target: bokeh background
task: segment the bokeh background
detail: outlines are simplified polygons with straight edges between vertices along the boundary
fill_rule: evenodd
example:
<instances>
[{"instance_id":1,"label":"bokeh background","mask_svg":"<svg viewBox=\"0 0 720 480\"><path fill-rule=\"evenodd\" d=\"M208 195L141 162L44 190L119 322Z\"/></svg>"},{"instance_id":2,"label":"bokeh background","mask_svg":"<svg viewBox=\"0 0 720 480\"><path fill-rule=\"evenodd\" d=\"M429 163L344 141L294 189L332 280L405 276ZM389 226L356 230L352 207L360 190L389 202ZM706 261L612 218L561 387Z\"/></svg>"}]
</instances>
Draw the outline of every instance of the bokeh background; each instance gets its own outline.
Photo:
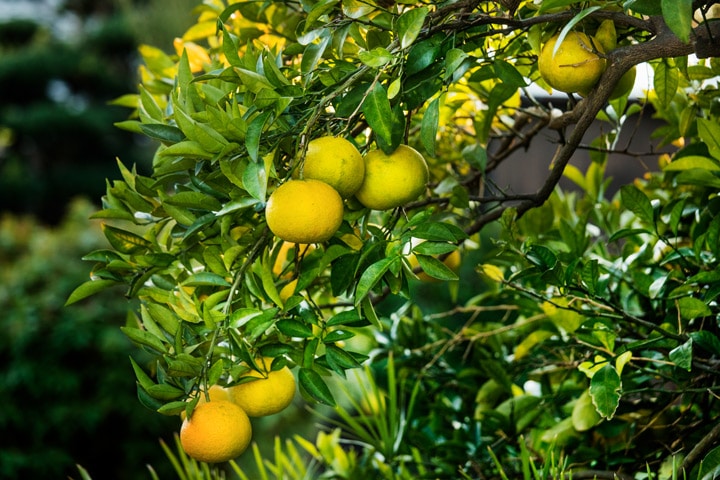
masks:
<instances>
[{"instance_id":1,"label":"bokeh background","mask_svg":"<svg viewBox=\"0 0 720 480\"><path fill-rule=\"evenodd\" d=\"M98 296L71 307L63 306L70 292L86 279L91 265L80 258L85 254L106 245L99 228L88 219L103 195L106 181L119 177L116 160L145 171L153 146L113 125L129 116L128 109L111 105L117 97L136 90L138 57L135 50L141 42L172 48L172 39L194 22L191 11L196 0L0 0L0 398L0 479L80 478L78 463L99 479L150 478L148 463L161 478L174 478L173 470L158 441L172 442L179 421L144 410L137 400L129 356L142 360L141 353L119 332L129 308L120 291Z\"/></svg>"}]
</instances>

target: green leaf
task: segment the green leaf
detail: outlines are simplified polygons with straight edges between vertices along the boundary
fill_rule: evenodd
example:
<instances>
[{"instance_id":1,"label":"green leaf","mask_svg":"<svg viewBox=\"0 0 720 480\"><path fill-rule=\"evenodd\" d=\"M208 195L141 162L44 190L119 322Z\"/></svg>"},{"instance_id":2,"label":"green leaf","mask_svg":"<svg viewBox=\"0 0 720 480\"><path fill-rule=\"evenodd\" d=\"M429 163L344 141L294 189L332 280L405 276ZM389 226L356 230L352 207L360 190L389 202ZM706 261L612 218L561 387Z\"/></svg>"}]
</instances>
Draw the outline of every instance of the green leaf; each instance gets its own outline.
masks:
<instances>
[{"instance_id":1,"label":"green leaf","mask_svg":"<svg viewBox=\"0 0 720 480\"><path fill-rule=\"evenodd\" d=\"M359 312L355 309L351 309L339 313L330 318L326 323L327 326L331 326L350 325L361 322L363 320Z\"/></svg>"},{"instance_id":2,"label":"green leaf","mask_svg":"<svg viewBox=\"0 0 720 480\"><path fill-rule=\"evenodd\" d=\"M276 326L281 333L290 337L307 338L312 337L313 335L312 329L304 323L297 320L289 319L283 319L276 322Z\"/></svg>"},{"instance_id":3,"label":"green leaf","mask_svg":"<svg viewBox=\"0 0 720 480\"><path fill-rule=\"evenodd\" d=\"M711 158L695 155L689 155L677 159L665 166L664 171L680 171L692 169L703 169L713 171L720 171L720 163L719 163Z\"/></svg>"},{"instance_id":4,"label":"green leaf","mask_svg":"<svg viewBox=\"0 0 720 480\"><path fill-rule=\"evenodd\" d=\"M498 78L504 83L516 89L526 86L527 82L517 69L513 65L506 61L497 59L493 64L494 70Z\"/></svg>"},{"instance_id":5,"label":"green leaf","mask_svg":"<svg viewBox=\"0 0 720 480\"><path fill-rule=\"evenodd\" d=\"M140 386L145 390L156 384L145 372L137 363L131 356L130 358L131 364L135 374L137 380Z\"/></svg>"},{"instance_id":6,"label":"green leaf","mask_svg":"<svg viewBox=\"0 0 720 480\"><path fill-rule=\"evenodd\" d=\"M679 368L690 371L692 367L693 345L692 339L689 340L675 348L669 352L669 359Z\"/></svg>"},{"instance_id":7,"label":"green leaf","mask_svg":"<svg viewBox=\"0 0 720 480\"><path fill-rule=\"evenodd\" d=\"M675 96L679 85L679 73L677 68L670 66L667 59L664 59L654 65L654 72L653 85L660 105L665 108L671 103Z\"/></svg>"},{"instance_id":8,"label":"green leaf","mask_svg":"<svg viewBox=\"0 0 720 480\"><path fill-rule=\"evenodd\" d=\"M427 107L422 119L421 126L420 135L423 146L427 151L430 156L435 156L436 139L439 125L439 97L433 100Z\"/></svg>"},{"instance_id":9,"label":"green leaf","mask_svg":"<svg viewBox=\"0 0 720 480\"><path fill-rule=\"evenodd\" d=\"M253 198L263 203L266 199L268 178L264 162L251 160L247 164L243 171L242 180L243 187Z\"/></svg>"},{"instance_id":10,"label":"green leaf","mask_svg":"<svg viewBox=\"0 0 720 480\"><path fill-rule=\"evenodd\" d=\"M164 401L173 400L183 397L186 393L184 391L176 387L166 384L155 384L146 389L147 393L152 397L158 400Z\"/></svg>"},{"instance_id":11,"label":"green leaf","mask_svg":"<svg viewBox=\"0 0 720 480\"><path fill-rule=\"evenodd\" d=\"M450 281L459 280L457 274L453 271L440 260L431 256L423 255L416 255L416 257L420 266L426 274L434 278L445 281Z\"/></svg>"},{"instance_id":12,"label":"green leaf","mask_svg":"<svg viewBox=\"0 0 720 480\"><path fill-rule=\"evenodd\" d=\"M230 283L223 277L217 274L210 272L199 272L189 276L186 280L181 283L185 286L230 286Z\"/></svg>"},{"instance_id":13,"label":"green leaf","mask_svg":"<svg viewBox=\"0 0 720 480\"><path fill-rule=\"evenodd\" d=\"M381 280L384 275L393 263L399 260L398 257L387 257L371 265L364 271L359 280L356 288L355 303L357 306Z\"/></svg>"},{"instance_id":14,"label":"green leaf","mask_svg":"<svg viewBox=\"0 0 720 480\"><path fill-rule=\"evenodd\" d=\"M720 446L718 446L709 451L702 459L699 465L696 466L688 476L689 479L708 480L714 480L720 477Z\"/></svg>"},{"instance_id":15,"label":"green leaf","mask_svg":"<svg viewBox=\"0 0 720 480\"><path fill-rule=\"evenodd\" d=\"M602 418L598 413L593 404L592 399L588 391L584 391L576 402L573 408L571 417L572 419L573 427L580 432L589 430L600 422Z\"/></svg>"},{"instance_id":16,"label":"green leaf","mask_svg":"<svg viewBox=\"0 0 720 480\"><path fill-rule=\"evenodd\" d=\"M413 8L406 11L398 18L396 28L400 42L401 48L405 49L412 45L422 28L426 17L428 13L428 7L422 7L420 8Z\"/></svg>"},{"instance_id":17,"label":"green leaf","mask_svg":"<svg viewBox=\"0 0 720 480\"><path fill-rule=\"evenodd\" d=\"M557 263L557 256L552 250L542 245L532 244L526 253L528 260L537 266L544 270L548 270L554 268Z\"/></svg>"},{"instance_id":18,"label":"green leaf","mask_svg":"<svg viewBox=\"0 0 720 480\"><path fill-rule=\"evenodd\" d=\"M362 110L370 127L381 142L386 145L392 145L393 129L393 115L391 106L385 88L377 81L370 90L362 105Z\"/></svg>"},{"instance_id":19,"label":"green leaf","mask_svg":"<svg viewBox=\"0 0 720 480\"><path fill-rule=\"evenodd\" d=\"M166 353L167 350L165 345L162 340L146 331L137 328L124 326L119 329L132 341L138 344L147 346L161 353Z\"/></svg>"},{"instance_id":20,"label":"green leaf","mask_svg":"<svg viewBox=\"0 0 720 480\"><path fill-rule=\"evenodd\" d=\"M393 56L385 47L377 47L369 51L365 50L359 52L358 56L361 61L366 65L373 68L378 68L387 64L393 60Z\"/></svg>"},{"instance_id":21,"label":"green leaf","mask_svg":"<svg viewBox=\"0 0 720 480\"><path fill-rule=\"evenodd\" d=\"M683 319L690 320L695 318L709 316L712 312L710 308L702 301L693 297L683 297L678 300L677 303L680 315Z\"/></svg>"},{"instance_id":22,"label":"green leaf","mask_svg":"<svg viewBox=\"0 0 720 480\"><path fill-rule=\"evenodd\" d=\"M720 160L720 124L705 118L698 118L697 120L698 134L707 147L711 155L716 159Z\"/></svg>"},{"instance_id":23,"label":"green leaf","mask_svg":"<svg viewBox=\"0 0 720 480\"><path fill-rule=\"evenodd\" d=\"M702 330L690 333L689 335L693 342L710 353L714 355L720 355L720 339L714 334L706 330Z\"/></svg>"},{"instance_id":24,"label":"green leaf","mask_svg":"<svg viewBox=\"0 0 720 480\"><path fill-rule=\"evenodd\" d=\"M624 10L631 10L637 13L645 15L654 16L661 15L662 11L661 4L656 0L626 0L623 5Z\"/></svg>"},{"instance_id":25,"label":"green leaf","mask_svg":"<svg viewBox=\"0 0 720 480\"><path fill-rule=\"evenodd\" d=\"M687 44L692 27L692 0L661 0L661 6L663 18L665 22L679 39Z\"/></svg>"},{"instance_id":26,"label":"green leaf","mask_svg":"<svg viewBox=\"0 0 720 480\"><path fill-rule=\"evenodd\" d=\"M191 157L195 157L207 159L211 159L215 156L203 148L201 145L194 141L186 140L169 146L159 151L159 156Z\"/></svg>"},{"instance_id":27,"label":"green leaf","mask_svg":"<svg viewBox=\"0 0 720 480\"><path fill-rule=\"evenodd\" d=\"M589 391L590 395L598 413L604 418L608 420L612 419L616 411L619 404L621 387L621 379L614 366L608 363L594 373L591 379Z\"/></svg>"},{"instance_id":28,"label":"green leaf","mask_svg":"<svg viewBox=\"0 0 720 480\"><path fill-rule=\"evenodd\" d=\"M164 142L173 144L185 140L185 136L179 128L170 125L160 124L141 124L140 129L142 133L151 138Z\"/></svg>"},{"instance_id":29,"label":"green leaf","mask_svg":"<svg viewBox=\"0 0 720 480\"><path fill-rule=\"evenodd\" d=\"M103 223L102 229L105 236L112 247L120 253L129 254L136 254L148 250L152 244L147 240L133 233Z\"/></svg>"},{"instance_id":30,"label":"green leaf","mask_svg":"<svg viewBox=\"0 0 720 480\"><path fill-rule=\"evenodd\" d=\"M301 390L310 396L311 398L320 403L331 406L335 406L336 404L335 400L329 388L321 376L311 368L301 367L298 372L298 379Z\"/></svg>"},{"instance_id":31,"label":"green leaf","mask_svg":"<svg viewBox=\"0 0 720 480\"><path fill-rule=\"evenodd\" d=\"M266 111L256 116L250 123L246 135L245 142L246 148L251 159L255 162L257 162L259 157L259 147L261 138L266 124L269 120L272 114L272 111Z\"/></svg>"},{"instance_id":32,"label":"green leaf","mask_svg":"<svg viewBox=\"0 0 720 480\"><path fill-rule=\"evenodd\" d=\"M76 287L65 302L65 306L70 305L108 288L118 284L115 280L109 280L100 279L96 280L89 280Z\"/></svg>"},{"instance_id":33,"label":"green leaf","mask_svg":"<svg viewBox=\"0 0 720 480\"><path fill-rule=\"evenodd\" d=\"M349 353L337 346L332 344L326 344L326 358L331 368L338 373L343 374L344 370L361 367L361 364Z\"/></svg>"},{"instance_id":34,"label":"green leaf","mask_svg":"<svg viewBox=\"0 0 720 480\"><path fill-rule=\"evenodd\" d=\"M624 207L634 213L642 221L647 224L652 225L654 221L654 214L652 205L649 199L643 192L633 185L628 184L621 187L621 202Z\"/></svg>"}]
</instances>

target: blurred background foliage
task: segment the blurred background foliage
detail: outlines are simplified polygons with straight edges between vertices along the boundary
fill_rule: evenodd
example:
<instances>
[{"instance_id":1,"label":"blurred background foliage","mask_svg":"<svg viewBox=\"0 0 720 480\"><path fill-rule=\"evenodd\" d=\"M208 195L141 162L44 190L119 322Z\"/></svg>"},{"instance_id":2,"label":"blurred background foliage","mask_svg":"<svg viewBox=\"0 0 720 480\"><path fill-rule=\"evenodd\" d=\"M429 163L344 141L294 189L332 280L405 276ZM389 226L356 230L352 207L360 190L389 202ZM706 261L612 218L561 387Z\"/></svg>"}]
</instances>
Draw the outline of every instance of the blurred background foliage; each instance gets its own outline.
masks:
<instances>
[{"instance_id":1,"label":"blurred background foliage","mask_svg":"<svg viewBox=\"0 0 720 480\"><path fill-rule=\"evenodd\" d=\"M172 2L117 0L20 1L0 2L0 309L4 313L0 318L0 391L4 400L0 415L0 479L77 477L77 463L107 479L150 478L146 465L150 463L161 478L171 478L171 465L160 447L159 440L171 441L178 419L163 417L138 407L128 356L144 361L118 327L124 324L128 303L116 291L70 308L62 307L72 289L87 277L87 264L80 259L88 251L107 246L99 228L89 228L88 217L96 207L107 180L118 176L115 157L142 170L151 146L112 125L128 116L124 108L111 106L112 100L136 88L137 44L150 41L169 46L174 32L182 31L194 21L186 0Z\"/></svg>"}]
</instances>

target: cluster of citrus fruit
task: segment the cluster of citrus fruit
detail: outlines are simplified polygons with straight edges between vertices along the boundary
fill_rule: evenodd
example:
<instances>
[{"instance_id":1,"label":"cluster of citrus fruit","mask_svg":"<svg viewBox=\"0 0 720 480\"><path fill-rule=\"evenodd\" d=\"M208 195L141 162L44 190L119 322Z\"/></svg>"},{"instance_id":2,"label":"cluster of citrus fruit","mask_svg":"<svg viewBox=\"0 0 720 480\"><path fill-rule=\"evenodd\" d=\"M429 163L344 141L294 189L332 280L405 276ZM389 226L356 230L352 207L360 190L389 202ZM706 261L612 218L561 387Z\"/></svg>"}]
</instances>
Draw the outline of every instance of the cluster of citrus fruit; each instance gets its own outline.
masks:
<instances>
[{"instance_id":1,"label":"cluster of citrus fruit","mask_svg":"<svg viewBox=\"0 0 720 480\"><path fill-rule=\"evenodd\" d=\"M320 243L326 241L336 233L342 222L344 211L344 200L354 198L365 207L375 210L387 210L395 208L415 199L424 192L429 178L428 166L422 155L408 145L401 145L389 155L378 149L370 151L363 156L351 141L340 137L325 136L309 141L303 163L293 171L293 178L280 185L269 197L265 212L268 227L277 237L288 242L303 244Z\"/></svg>"},{"instance_id":2,"label":"cluster of citrus fruit","mask_svg":"<svg viewBox=\"0 0 720 480\"><path fill-rule=\"evenodd\" d=\"M239 380L237 384L226 388L219 385L211 386L206 393L201 392L196 405L189 417L183 415L183 421L180 432L181 445L186 454L195 460L212 463L228 461L241 455L249 445L252 437L252 427L249 417L262 417L278 413L288 407L294 398L296 390L295 378L289 368L285 366L277 370L271 370L272 359L263 358L259 365L260 371L252 370Z\"/></svg>"},{"instance_id":3,"label":"cluster of citrus fruit","mask_svg":"<svg viewBox=\"0 0 720 480\"><path fill-rule=\"evenodd\" d=\"M580 32L574 31L568 32L559 44L560 34L553 35L543 46L538 59L538 68L541 76L546 83L557 90L569 93L577 93L583 96L587 95L597 83L606 68L605 54L610 52L617 47L617 35L613 21L608 19L602 22L593 36ZM634 66L623 75L611 93L610 100L627 94L634 86L636 74L636 70Z\"/></svg>"}]
</instances>

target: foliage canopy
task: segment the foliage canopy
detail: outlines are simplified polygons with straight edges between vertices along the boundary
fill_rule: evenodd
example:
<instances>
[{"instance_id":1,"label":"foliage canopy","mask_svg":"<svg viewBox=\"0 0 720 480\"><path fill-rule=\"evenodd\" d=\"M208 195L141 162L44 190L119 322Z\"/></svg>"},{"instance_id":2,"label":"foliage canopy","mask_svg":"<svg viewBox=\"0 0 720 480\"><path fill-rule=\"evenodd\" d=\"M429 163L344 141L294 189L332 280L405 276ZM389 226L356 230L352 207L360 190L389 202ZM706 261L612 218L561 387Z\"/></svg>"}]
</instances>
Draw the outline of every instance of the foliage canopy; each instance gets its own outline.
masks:
<instances>
[{"instance_id":1,"label":"foliage canopy","mask_svg":"<svg viewBox=\"0 0 720 480\"><path fill-rule=\"evenodd\" d=\"M344 416L344 430L366 446L353 471L386 477L491 478L497 465L519 472L517 449L528 449L547 461L558 450L574 468L628 475L697 469L702 477L720 464L710 442L717 431L718 314L720 235L720 128L718 121L718 23L709 18L713 1L596 0L399 2L341 0L206 2L197 7L198 22L175 41L176 57L152 46L141 46L140 88L116 101L133 109L134 116L118 126L158 141L151 175L144 176L118 162L123 179L109 184L99 213L110 247L85 256L96 264L91 280L75 289L69 304L117 284L141 305L123 331L156 359L151 367L134 364L141 403L166 415L186 410L202 385L231 384L258 355L275 358L273 369L291 364L306 399L333 407L338 403L329 378L368 363L389 391L394 407L382 409L395 435L362 436L355 416ZM348 138L364 153L375 147L389 153L406 143L422 152L431 168L426 196L394 210L374 211L347 200L341 229L327 242L281 254L284 245L268 231L263 213L269 194L301 168L308 141L327 134ZM538 87L550 92L537 70L538 50L549 37L575 30L593 34L607 18L614 22L618 47L604 54L607 68L585 99L569 95L563 112L538 97ZM627 120L648 108L664 124L653 133L661 145L676 145L675 153L658 157L658 167L608 199L605 169ZM493 182L492 174L512 153L530 148L548 131L556 137L557 149L541 189L519 194ZM654 71L653 87L640 102L624 96L608 101L622 74L644 62ZM451 305L441 311L422 302L416 272L450 283ZM459 275L441 261L459 248L463 254L462 289L455 282ZM568 163L579 148L590 149L592 162L585 172ZM278 291L297 279L296 293L283 302ZM563 175L579 187L574 193L556 187ZM587 139L588 128L598 120L604 127L597 138ZM426 458L416 452L433 445Z\"/></svg>"}]
</instances>

